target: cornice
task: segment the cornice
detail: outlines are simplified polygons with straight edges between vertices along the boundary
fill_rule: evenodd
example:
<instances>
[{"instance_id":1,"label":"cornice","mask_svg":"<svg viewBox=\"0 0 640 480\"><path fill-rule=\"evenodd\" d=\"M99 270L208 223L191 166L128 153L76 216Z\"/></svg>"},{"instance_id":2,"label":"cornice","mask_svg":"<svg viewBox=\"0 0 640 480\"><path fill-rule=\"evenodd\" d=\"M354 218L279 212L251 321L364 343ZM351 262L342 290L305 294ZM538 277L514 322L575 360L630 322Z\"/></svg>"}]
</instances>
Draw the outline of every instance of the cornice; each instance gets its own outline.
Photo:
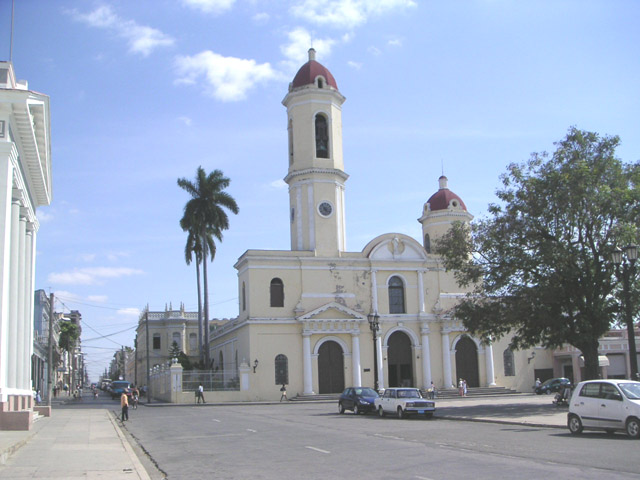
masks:
<instances>
[{"instance_id":1,"label":"cornice","mask_svg":"<svg viewBox=\"0 0 640 480\"><path fill-rule=\"evenodd\" d=\"M283 180L287 183L294 178L298 176L313 174L324 174L335 175L341 178L346 181L350 176L343 171L336 169L332 169L314 168L316 167L302 170L294 171L288 174Z\"/></svg>"}]
</instances>

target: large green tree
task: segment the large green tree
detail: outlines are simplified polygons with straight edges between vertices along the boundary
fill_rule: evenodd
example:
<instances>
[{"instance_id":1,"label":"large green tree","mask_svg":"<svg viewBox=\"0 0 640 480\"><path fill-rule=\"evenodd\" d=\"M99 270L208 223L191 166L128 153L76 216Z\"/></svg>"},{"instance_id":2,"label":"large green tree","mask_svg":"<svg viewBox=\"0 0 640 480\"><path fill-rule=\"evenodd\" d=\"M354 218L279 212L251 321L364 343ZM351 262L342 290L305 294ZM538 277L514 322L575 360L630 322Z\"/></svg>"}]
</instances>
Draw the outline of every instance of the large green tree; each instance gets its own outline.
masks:
<instances>
[{"instance_id":1,"label":"large green tree","mask_svg":"<svg viewBox=\"0 0 640 480\"><path fill-rule=\"evenodd\" d=\"M72 322L68 321L59 321L60 335L58 344L60 348L70 354L72 353L76 345L76 343L80 335L80 331L78 325Z\"/></svg>"},{"instance_id":2,"label":"large green tree","mask_svg":"<svg viewBox=\"0 0 640 480\"><path fill-rule=\"evenodd\" d=\"M553 349L567 343L581 350L585 358L585 378L596 378L598 374L598 340L610 327L620 307L616 299L617 288L611 256L613 248L637 240L637 227L640 216L640 164L622 164L614 154L620 138L571 128L552 154L534 153L526 164L510 164L501 178L502 186L496 193L500 203L489 205L489 216L470 227L458 223L435 245L447 269L454 271L459 284L475 288L456 308L454 313L470 331L485 338L513 335L512 348L523 348L540 345Z\"/></svg>"},{"instance_id":3,"label":"large green tree","mask_svg":"<svg viewBox=\"0 0 640 480\"><path fill-rule=\"evenodd\" d=\"M223 172L217 169L207 174L201 166L197 169L195 182L193 182L185 178L178 179L178 185L191 195L191 199L186 203L180 224L183 229L199 238L199 244L202 254L204 305L204 317L203 321L204 337L204 354L206 366L210 366L209 349L209 312L208 289L207 260L215 258L215 245L213 236L222 242L222 232L229 228L229 220L226 210L236 214L240 211L234 198L224 191L230 184L230 179L224 176ZM186 247L189 248L189 240Z\"/></svg>"}]
</instances>

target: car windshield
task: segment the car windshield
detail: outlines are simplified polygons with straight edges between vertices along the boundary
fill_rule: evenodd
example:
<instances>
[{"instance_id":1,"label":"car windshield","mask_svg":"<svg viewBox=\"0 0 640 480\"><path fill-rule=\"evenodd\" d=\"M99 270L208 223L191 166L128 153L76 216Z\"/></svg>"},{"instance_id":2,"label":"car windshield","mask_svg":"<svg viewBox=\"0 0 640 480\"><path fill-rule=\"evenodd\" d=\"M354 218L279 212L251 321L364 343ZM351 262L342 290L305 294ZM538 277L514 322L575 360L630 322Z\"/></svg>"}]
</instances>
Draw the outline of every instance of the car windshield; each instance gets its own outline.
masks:
<instances>
[{"instance_id":1,"label":"car windshield","mask_svg":"<svg viewBox=\"0 0 640 480\"><path fill-rule=\"evenodd\" d=\"M400 398L420 398L420 396L419 391L415 389L410 389L412 390L399 390L397 396Z\"/></svg>"},{"instance_id":2,"label":"car windshield","mask_svg":"<svg viewBox=\"0 0 640 480\"><path fill-rule=\"evenodd\" d=\"M374 390L370 388L356 388L355 391L356 395L370 397L378 397L378 395L375 390Z\"/></svg>"},{"instance_id":3,"label":"car windshield","mask_svg":"<svg viewBox=\"0 0 640 480\"><path fill-rule=\"evenodd\" d=\"M635 382L631 383L621 383L617 385L623 392L627 398L634 400L640 400L640 382Z\"/></svg>"}]
</instances>

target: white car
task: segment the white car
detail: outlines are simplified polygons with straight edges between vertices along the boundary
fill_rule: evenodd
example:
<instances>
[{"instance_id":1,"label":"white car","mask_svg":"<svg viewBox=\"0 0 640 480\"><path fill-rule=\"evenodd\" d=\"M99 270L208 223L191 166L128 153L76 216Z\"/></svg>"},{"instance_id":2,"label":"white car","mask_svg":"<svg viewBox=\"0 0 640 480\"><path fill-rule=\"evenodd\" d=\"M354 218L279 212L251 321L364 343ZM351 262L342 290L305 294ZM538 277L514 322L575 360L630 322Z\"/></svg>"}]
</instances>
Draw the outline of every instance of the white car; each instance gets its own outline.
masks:
<instances>
[{"instance_id":1,"label":"white car","mask_svg":"<svg viewBox=\"0 0 640 480\"><path fill-rule=\"evenodd\" d=\"M423 415L427 418L432 418L435 411L435 402L423 398L420 392L417 388L387 388L381 397L375 399L375 407L380 417L384 417L387 414L396 414L398 418L403 418L409 415Z\"/></svg>"},{"instance_id":2,"label":"white car","mask_svg":"<svg viewBox=\"0 0 640 480\"><path fill-rule=\"evenodd\" d=\"M584 429L603 430L609 433L619 430L625 431L632 438L640 438L640 382L627 380L593 380L580 382L574 390L569 404L568 427L572 434L580 434Z\"/></svg>"}]
</instances>

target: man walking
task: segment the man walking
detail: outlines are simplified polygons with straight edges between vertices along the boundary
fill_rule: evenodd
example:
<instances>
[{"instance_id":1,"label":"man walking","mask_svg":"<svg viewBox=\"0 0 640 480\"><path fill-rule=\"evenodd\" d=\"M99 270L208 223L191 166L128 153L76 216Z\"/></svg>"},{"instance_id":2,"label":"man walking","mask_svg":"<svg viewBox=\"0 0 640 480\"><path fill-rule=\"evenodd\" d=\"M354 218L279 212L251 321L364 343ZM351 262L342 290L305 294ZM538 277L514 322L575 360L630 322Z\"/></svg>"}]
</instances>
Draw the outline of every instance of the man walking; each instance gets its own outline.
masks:
<instances>
[{"instance_id":1,"label":"man walking","mask_svg":"<svg viewBox=\"0 0 640 480\"><path fill-rule=\"evenodd\" d=\"M204 390L202 384L199 384L197 392L198 394L197 404L198 403L199 405L200 401L201 399L202 401L202 403L206 403L205 399L204 398Z\"/></svg>"},{"instance_id":2,"label":"man walking","mask_svg":"<svg viewBox=\"0 0 640 480\"><path fill-rule=\"evenodd\" d=\"M121 418L122 422L127 421L128 421L128 399L127 395L125 391L124 390L121 396L121 405L122 409Z\"/></svg>"}]
</instances>

